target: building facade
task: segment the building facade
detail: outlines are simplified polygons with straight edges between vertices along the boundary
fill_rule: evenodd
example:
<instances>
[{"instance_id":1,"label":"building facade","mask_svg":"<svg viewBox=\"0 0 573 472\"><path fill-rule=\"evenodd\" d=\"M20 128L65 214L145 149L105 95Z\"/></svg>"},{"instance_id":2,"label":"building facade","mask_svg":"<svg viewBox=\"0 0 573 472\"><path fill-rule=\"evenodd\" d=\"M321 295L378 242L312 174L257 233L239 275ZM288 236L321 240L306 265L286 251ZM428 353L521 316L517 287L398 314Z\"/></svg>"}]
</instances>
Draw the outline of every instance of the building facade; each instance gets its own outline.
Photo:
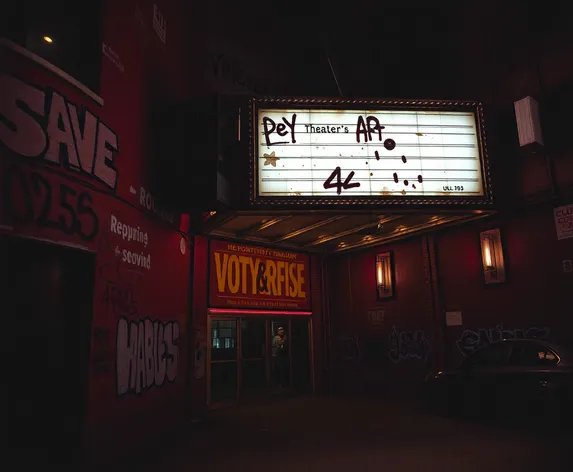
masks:
<instances>
[{"instance_id":1,"label":"building facade","mask_svg":"<svg viewBox=\"0 0 573 472\"><path fill-rule=\"evenodd\" d=\"M16 438L31 446L58 439L74 448L83 440L94 457L123 452L153 434L170 428L186 409L191 266L193 254L187 219L166 209L153 190L153 168L159 163L149 147L150 122L156 102L184 98L191 92L182 19L186 16L183 2L124 2L93 2L93 8L80 5L77 12L63 2L52 2L46 10L13 13L14 25L27 27L6 35L1 44L0 171L2 190L0 217L3 281L2 294L13 329L14 345L6 362L12 373L9 408ZM18 342L27 343L24 358ZM28 431L35 431L37 437L30 439Z\"/></svg>"},{"instance_id":2,"label":"building facade","mask_svg":"<svg viewBox=\"0 0 573 472\"><path fill-rule=\"evenodd\" d=\"M180 148L157 136L171 104L195 104L194 100L213 94L243 97L290 93L280 61L273 62L271 51L233 42L233 24L218 24L214 3L190 6L179 0L125 2L95 2L94 11L73 11L53 1L35 23L15 12L14 26L25 24L28 29L9 32L0 44L0 183L0 246L4 285L1 290L13 335L5 368L12 374L9 408L21 441L29 441L24 432L31 424L63 424L61 430L37 428L37 445L48 435L73 436L92 456L110 457L150 441L186 420L202 420L209 408L259 400L270 393L319 393L329 391L413 391L430 369L453 364L485 344L506 337L570 337L572 323L568 314L568 293L573 282L573 259L571 150L563 133L573 71L563 66L572 43L555 37L539 51L540 67L512 67L500 60L459 86L458 95L476 97L485 103L495 207L461 212L446 208L400 212L387 207L361 211L317 208L252 208L241 204L249 198L249 179L239 171L249 159L241 146L232 149L233 161L219 167L227 186L220 189L228 204L210 208L208 199L194 205L185 179L194 177L185 163L203 159L187 152L186 140L225 154L225 135L206 136L191 128L176 140ZM540 103L544 143L520 147L514 101L533 95ZM380 297L377 259L381 254L390 256L392 297ZM494 284L483 244L490 235L495 241ZM168 198L160 188L159 175L173 178ZM53 30L58 14L74 20ZM37 413L25 422L30 403ZM347 242L347 237L360 238L361 244ZM247 120L239 128L249 134ZM218 163L228 157L212 154ZM214 169L214 187L221 185Z\"/></svg>"},{"instance_id":3,"label":"building facade","mask_svg":"<svg viewBox=\"0 0 573 472\"><path fill-rule=\"evenodd\" d=\"M3 279L10 282L1 288L13 335L4 366L13 378L4 406L13 432L13 447L41 447L49 437L66 445L63 460L82 448L92 461L106 461L159 437L190 419L202 419L211 400L212 338L207 332L223 317L222 323L235 321L235 350L243 338L244 314L212 312L226 306L216 292L215 256L226 252L225 245L198 235L201 212L171 198L186 195L184 187L164 198L158 176L176 178L177 171L159 132L170 106L215 93L247 95L278 92L281 82L237 45L228 31L216 21L211 5L189 4L178 0L91 2L89 8L55 1L30 11L14 3L3 17L1 42L0 165L0 242ZM310 272L317 263L304 254L276 253L267 257L270 264L295 263L296 298L294 311L278 297L267 303L275 332L280 323L289 331L289 349L310 359L310 347L321 331L319 319L312 333L310 322L320 305L319 271ZM270 375L271 351L251 354L249 364L262 366L253 377ZM315 389L311 362L301 362L297 377L303 391ZM243 386L243 354L235 358L235 387ZM306 335L304 345L291 347L290 326ZM271 319L263 316L263 342L270 348L265 330ZM254 247L252 251L270 253L269 249ZM249 304L236 304L235 309L253 307ZM29 347L21 359L22 342Z\"/></svg>"},{"instance_id":4,"label":"building facade","mask_svg":"<svg viewBox=\"0 0 573 472\"><path fill-rule=\"evenodd\" d=\"M534 7L517 10L503 3L487 6L462 5L457 24L457 49L460 57L459 80L451 82L450 93L460 97L474 97L484 103L493 184L497 214L480 221L434 231L420 237L334 258L329 273L335 274L330 280L333 368L339 390L353 386L412 392L417 384L432 369L455 365L476 349L495 340L506 338L541 337L569 343L573 340L567 299L573 283L571 268L573 241L569 236L572 195L571 146L564 131L570 121L566 116L572 97L573 72L569 59L573 51L573 37L563 21L570 14L569 7ZM505 275L503 283L488 284L480 235L484 232L499 229ZM374 267L376 254L393 251L395 267L396 297L392 300L377 300ZM516 111L515 102L532 96L539 104L540 139L524 140L518 129L527 120ZM341 288L351 286L345 294Z\"/></svg>"}]
</instances>

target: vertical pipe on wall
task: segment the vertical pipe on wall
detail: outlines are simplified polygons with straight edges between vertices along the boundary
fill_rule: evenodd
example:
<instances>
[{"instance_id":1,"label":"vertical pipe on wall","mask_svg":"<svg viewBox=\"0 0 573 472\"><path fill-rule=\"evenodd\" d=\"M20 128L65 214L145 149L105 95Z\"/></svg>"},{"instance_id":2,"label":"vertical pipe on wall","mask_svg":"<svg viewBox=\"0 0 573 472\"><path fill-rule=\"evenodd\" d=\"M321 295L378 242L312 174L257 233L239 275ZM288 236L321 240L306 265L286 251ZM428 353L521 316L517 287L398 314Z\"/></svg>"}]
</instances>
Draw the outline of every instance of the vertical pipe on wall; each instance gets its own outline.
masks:
<instances>
[{"instance_id":1,"label":"vertical pipe on wall","mask_svg":"<svg viewBox=\"0 0 573 472\"><path fill-rule=\"evenodd\" d=\"M322 299L321 307L323 339L323 371L324 375L322 384L322 388L327 387L330 392L330 355L331 349L330 308L330 294L327 273L326 261L324 256L320 256L321 283Z\"/></svg>"},{"instance_id":2,"label":"vertical pipe on wall","mask_svg":"<svg viewBox=\"0 0 573 472\"><path fill-rule=\"evenodd\" d=\"M195 356L194 341L199 329L204 329L207 346L206 348L209 352L210 340L210 334L208 328L208 296L209 255L208 251L209 247L208 239L204 236L195 235L193 239L193 262L192 266L193 276L191 314L190 318L192 327L193 337L190 341L190 346L189 357L192 358L192 368L195 369ZM207 385L209 364L206 362L204 376L199 379L195 378L195 374L191 374L188 400L191 404L191 421L201 421L206 413L207 397Z\"/></svg>"},{"instance_id":3,"label":"vertical pipe on wall","mask_svg":"<svg viewBox=\"0 0 573 472\"><path fill-rule=\"evenodd\" d=\"M543 59L541 38L531 39L533 52L530 57L533 61L534 74L536 78L538 91L538 98L542 104L545 98L544 94L545 92L543 76L543 67L542 63ZM544 153L545 155L545 162L550 184L550 196L552 200L559 199L560 193L555 174L555 166L554 159L546 149ZM541 125L543 130L543 119Z\"/></svg>"},{"instance_id":4,"label":"vertical pipe on wall","mask_svg":"<svg viewBox=\"0 0 573 472\"><path fill-rule=\"evenodd\" d=\"M352 306L353 303L352 288L351 265L351 258L347 256L346 258L348 273L348 294L349 306Z\"/></svg>"},{"instance_id":5,"label":"vertical pipe on wall","mask_svg":"<svg viewBox=\"0 0 573 472\"><path fill-rule=\"evenodd\" d=\"M193 318L193 297L194 299L193 289L195 277L194 270L194 251L195 247L193 234L186 233L186 240L188 243L188 251L190 251L190 263L188 269L190 274L189 278L188 299L187 328L187 357L185 379L185 396L186 400L184 406L186 419L191 420L193 415L191 398L192 392L192 387L191 387L195 365L194 354L195 338Z\"/></svg>"},{"instance_id":6,"label":"vertical pipe on wall","mask_svg":"<svg viewBox=\"0 0 573 472\"><path fill-rule=\"evenodd\" d=\"M434 357L434 368L443 366L445 361L445 348L444 344L445 340L444 329L443 306L439 282L437 258L436 253L436 241L432 235L423 237L424 251L427 255L428 271L428 279L430 286L430 294L434 325L436 336L434 351L436 354Z\"/></svg>"}]
</instances>

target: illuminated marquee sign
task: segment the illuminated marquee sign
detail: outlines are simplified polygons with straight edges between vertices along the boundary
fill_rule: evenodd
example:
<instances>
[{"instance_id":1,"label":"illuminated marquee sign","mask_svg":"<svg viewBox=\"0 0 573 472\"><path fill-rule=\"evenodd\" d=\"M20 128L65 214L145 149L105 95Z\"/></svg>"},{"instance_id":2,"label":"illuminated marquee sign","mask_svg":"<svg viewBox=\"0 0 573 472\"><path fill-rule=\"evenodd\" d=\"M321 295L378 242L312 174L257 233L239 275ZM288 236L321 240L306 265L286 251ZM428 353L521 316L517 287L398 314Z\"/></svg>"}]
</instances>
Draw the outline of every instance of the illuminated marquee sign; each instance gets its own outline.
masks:
<instances>
[{"instance_id":1,"label":"illuminated marquee sign","mask_svg":"<svg viewBox=\"0 0 573 472\"><path fill-rule=\"evenodd\" d=\"M336 99L285 99L261 98L252 100L251 123L252 135L251 202L257 204L329 203L400 204L490 204L491 200L487 159L481 105L470 102L399 101L367 101Z\"/></svg>"},{"instance_id":2,"label":"illuminated marquee sign","mask_svg":"<svg viewBox=\"0 0 573 472\"><path fill-rule=\"evenodd\" d=\"M243 308L305 310L310 309L310 284L309 259L307 255L281 250L250 246L239 243L211 240L210 245L210 306L221 308Z\"/></svg>"}]
</instances>

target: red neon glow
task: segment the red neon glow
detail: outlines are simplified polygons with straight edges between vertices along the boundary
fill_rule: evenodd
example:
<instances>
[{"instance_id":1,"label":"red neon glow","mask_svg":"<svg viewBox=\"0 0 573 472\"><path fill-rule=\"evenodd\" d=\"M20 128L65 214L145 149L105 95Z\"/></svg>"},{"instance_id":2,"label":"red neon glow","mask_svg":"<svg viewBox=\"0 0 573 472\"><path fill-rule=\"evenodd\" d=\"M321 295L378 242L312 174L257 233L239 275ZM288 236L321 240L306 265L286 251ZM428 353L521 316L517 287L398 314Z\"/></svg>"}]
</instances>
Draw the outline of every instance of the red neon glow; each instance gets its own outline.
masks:
<instances>
[{"instance_id":1,"label":"red neon glow","mask_svg":"<svg viewBox=\"0 0 573 472\"><path fill-rule=\"evenodd\" d=\"M278 315L301 316L308 316L313 313L309 311L269 311L259 310L237 309L222 309L212 308L208 310L212 314L259 314Z\"/></svg>"}]
</instances>

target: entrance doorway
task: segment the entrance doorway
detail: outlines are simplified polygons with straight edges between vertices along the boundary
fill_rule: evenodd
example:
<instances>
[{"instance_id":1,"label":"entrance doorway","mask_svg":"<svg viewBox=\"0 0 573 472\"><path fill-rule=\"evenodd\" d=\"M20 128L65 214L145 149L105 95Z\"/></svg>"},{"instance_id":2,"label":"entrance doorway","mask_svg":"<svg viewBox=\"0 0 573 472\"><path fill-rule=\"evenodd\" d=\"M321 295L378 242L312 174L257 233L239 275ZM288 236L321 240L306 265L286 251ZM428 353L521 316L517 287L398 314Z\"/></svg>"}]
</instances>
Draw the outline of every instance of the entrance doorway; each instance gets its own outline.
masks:
<instances>
[{"instance_id":1,"label":"entrance doorway","mask_svg":"<svg viewBox=\"0 0 573 472\"><path fill-rule=\"evenodd\" d=\"M6 328L3 344L2 371L7 382L2 388L1 399L3 418L2 424L7 430L4 435L10 451L18 455L18 462L36 460L42 463L68 464L80 458L82 448L86 414L95 263L95 256L90 253L29 240L0 236L0 290L3 318Z\"/></svg>"},{"instance_id":2,"label":"entrance doorway","mask_svg":"<svg viewBox=\"0 0 573 472\"><path fill-rule=\"evenodd\" d=\"M311 319L307 316L274 316L266 314L237 317L218 316L210 318L210 328L208 394L209 405L213 407L228 404L257 401L278 393L311 393L313 389L313 381L311 339ZM280 334L278 328L283 328Z\"/></svg>"}]
</instances>

